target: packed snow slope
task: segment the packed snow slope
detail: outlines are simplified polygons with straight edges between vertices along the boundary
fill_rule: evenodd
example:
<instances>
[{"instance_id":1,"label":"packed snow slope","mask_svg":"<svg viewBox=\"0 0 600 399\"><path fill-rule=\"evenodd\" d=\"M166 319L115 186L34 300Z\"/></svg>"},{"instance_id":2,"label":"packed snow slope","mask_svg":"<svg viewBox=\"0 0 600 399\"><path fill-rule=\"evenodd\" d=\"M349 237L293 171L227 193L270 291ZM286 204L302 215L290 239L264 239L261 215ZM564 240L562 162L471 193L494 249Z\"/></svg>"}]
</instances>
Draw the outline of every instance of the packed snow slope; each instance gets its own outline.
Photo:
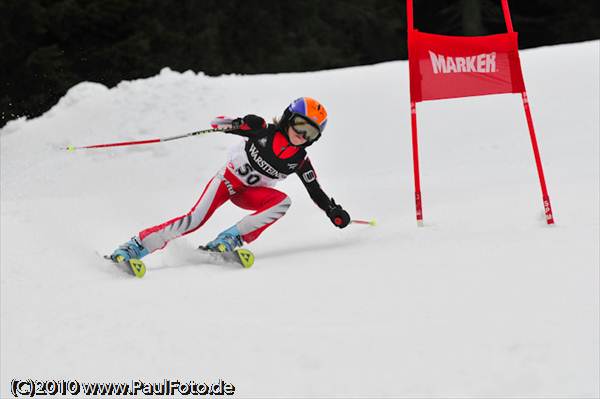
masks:
<instances>
[{"instance_id":1,"label":"packed snow slope","mask_svg":"<svg viewBox=\"0 0 600 399\"><path fill-rule=\"evenodd\" d=\"M418 104L425 227L415 224L407 62L399 62L311 73L214 77L165 69L153 78L123 82L113 89L91 81L78 84L48 112L37 119L12 121L1 130L1 397L8 397L12 378L158 382L165 378L211 382L221 378L233 384L239 397L511 397L599 397L599 385L599 41L522 51L522 63L556 222L552 228L545 224L539 185L520 95L502 95ZM254 113L269 118L279 115L290 101L301 96L314 96L327 106L330 118L322 139L308 150L324 190L358 219L377 219L378 227L354 225L339 231L316 206L294 175L278 186L294 200L289 213L249 246L258 258L250 270L195 261L193 248L208 241L246 213L228 203L203 227L145 258L148 271L143 279L130 278L100 258L141 230L185 213L194 205L207 182L225 162L228 148L242 138L217 134L152 145L67 153L58 147L164 137L206 128L212 116Z\"/></svg>"}]
</instances>

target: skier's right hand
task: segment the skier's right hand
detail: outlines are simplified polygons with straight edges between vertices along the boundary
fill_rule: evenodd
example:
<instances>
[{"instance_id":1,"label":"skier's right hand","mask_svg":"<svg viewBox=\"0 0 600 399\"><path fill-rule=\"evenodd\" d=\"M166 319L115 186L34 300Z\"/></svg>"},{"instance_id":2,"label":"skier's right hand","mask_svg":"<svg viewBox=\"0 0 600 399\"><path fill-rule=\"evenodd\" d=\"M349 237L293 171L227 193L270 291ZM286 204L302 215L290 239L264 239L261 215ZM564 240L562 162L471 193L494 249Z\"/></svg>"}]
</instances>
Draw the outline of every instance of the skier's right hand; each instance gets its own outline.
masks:
<instances>
[{"instance_id":1,"label":"skier's right hand","mask_svg":"<svg viewBox=\"0 0 600 399\"><path fill-rule=\"evenodd\" d=\"M221 129L226 132L230 132L238 130L243 131L249 131L257 129L265 128L267 125L263 118L255 115L250 114L240 118L235 118L224 116L219 116L215 118L211 121L211 127L215 129Z\"/></svg>"},{"instance_id":2,"label":"skier's right hand","mask_svg":"<svg viewBox=\"0 0 600 399\"><path fill-rule=\"evenodd\" d=\"M211 127L214 129L221 129L227 131L236 129L240 127L241 122L241 118L234 118L226 116L216 116L211 122Z\"/></svg>"}]
</instances>

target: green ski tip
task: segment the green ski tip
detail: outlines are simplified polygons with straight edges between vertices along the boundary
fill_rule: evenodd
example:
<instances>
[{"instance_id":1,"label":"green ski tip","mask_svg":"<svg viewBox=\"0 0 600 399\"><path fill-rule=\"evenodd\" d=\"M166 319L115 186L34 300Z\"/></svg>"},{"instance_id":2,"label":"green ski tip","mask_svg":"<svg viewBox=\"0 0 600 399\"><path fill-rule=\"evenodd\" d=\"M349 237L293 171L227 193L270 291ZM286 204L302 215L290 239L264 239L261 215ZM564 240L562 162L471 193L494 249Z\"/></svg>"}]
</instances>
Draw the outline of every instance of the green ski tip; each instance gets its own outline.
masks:
<instances>
[{"instance_id":1,"label":"green ski tip","mask_svg":"<svg viewBox=\"0 0 600 399\"><path fill-rule=\"evenodd\" d=\"M141 260L137 259L130 259L128 262L131 269L136 277L141 278L145 275L146 271L146 269L145 265Z\"/></svg>"}]
</instances>

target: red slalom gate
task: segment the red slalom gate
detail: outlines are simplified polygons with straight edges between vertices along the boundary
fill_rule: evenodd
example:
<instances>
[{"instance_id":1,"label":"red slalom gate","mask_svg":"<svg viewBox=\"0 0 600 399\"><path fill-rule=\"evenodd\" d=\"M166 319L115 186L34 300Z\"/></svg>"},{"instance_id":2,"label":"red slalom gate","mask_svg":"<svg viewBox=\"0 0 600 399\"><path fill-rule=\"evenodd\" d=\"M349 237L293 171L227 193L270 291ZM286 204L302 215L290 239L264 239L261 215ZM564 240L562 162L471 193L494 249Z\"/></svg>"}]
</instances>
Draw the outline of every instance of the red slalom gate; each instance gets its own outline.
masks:
<instances>
[{"instance_id":1,"label":"red slalom gate","mask_svg":"<svg viewBox=\"0 0 600 399\"><path fill-rule=\"evenodd\" d=\"M422 197L420 183L416 106L416 102L473 96L507 93L521 94L541 188L547 224L554 224L554 219L546 184L529 104L522 73L519 56L517 34L513 29L507 0L502 0L502 8L508 33L484 36L466 37L440 35L420 32L414 28L412 0L407 0L408 38L410 81L411 120L415 193L416 215L418 225L423 226Z\"/></svg>"}]
</instances>

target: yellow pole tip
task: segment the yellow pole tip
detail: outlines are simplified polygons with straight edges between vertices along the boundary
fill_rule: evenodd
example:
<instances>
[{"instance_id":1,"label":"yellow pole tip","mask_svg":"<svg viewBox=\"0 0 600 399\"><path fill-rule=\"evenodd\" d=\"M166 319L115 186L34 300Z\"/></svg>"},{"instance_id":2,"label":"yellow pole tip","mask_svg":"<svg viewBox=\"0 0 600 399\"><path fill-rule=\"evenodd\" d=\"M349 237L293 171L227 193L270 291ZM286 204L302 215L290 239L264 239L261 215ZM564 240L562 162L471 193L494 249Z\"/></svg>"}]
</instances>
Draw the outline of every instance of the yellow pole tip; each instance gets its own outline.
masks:
<instances>
[{"instance_id":1,"label":"yellow pole tip","mask_svg":"<svg viewBox=\"0 0 600 399\"><path fill-rule=\"evenodd\" d=\"M68 152L73 152L75 151L75 147L71 145L68 145L70 146L66 146L68 147L66 148Z\"/></svg>"},{"instance_id":2,"label":"yellow pole tip","mask_svg":"<svg viewBox=\"0 0 600 399\"><path fill-rule=\"evenodd\" d=\"M368 223L372 226L376 226L377 223L375 219L372 220Z\"/></svg>"}]
</instances>

